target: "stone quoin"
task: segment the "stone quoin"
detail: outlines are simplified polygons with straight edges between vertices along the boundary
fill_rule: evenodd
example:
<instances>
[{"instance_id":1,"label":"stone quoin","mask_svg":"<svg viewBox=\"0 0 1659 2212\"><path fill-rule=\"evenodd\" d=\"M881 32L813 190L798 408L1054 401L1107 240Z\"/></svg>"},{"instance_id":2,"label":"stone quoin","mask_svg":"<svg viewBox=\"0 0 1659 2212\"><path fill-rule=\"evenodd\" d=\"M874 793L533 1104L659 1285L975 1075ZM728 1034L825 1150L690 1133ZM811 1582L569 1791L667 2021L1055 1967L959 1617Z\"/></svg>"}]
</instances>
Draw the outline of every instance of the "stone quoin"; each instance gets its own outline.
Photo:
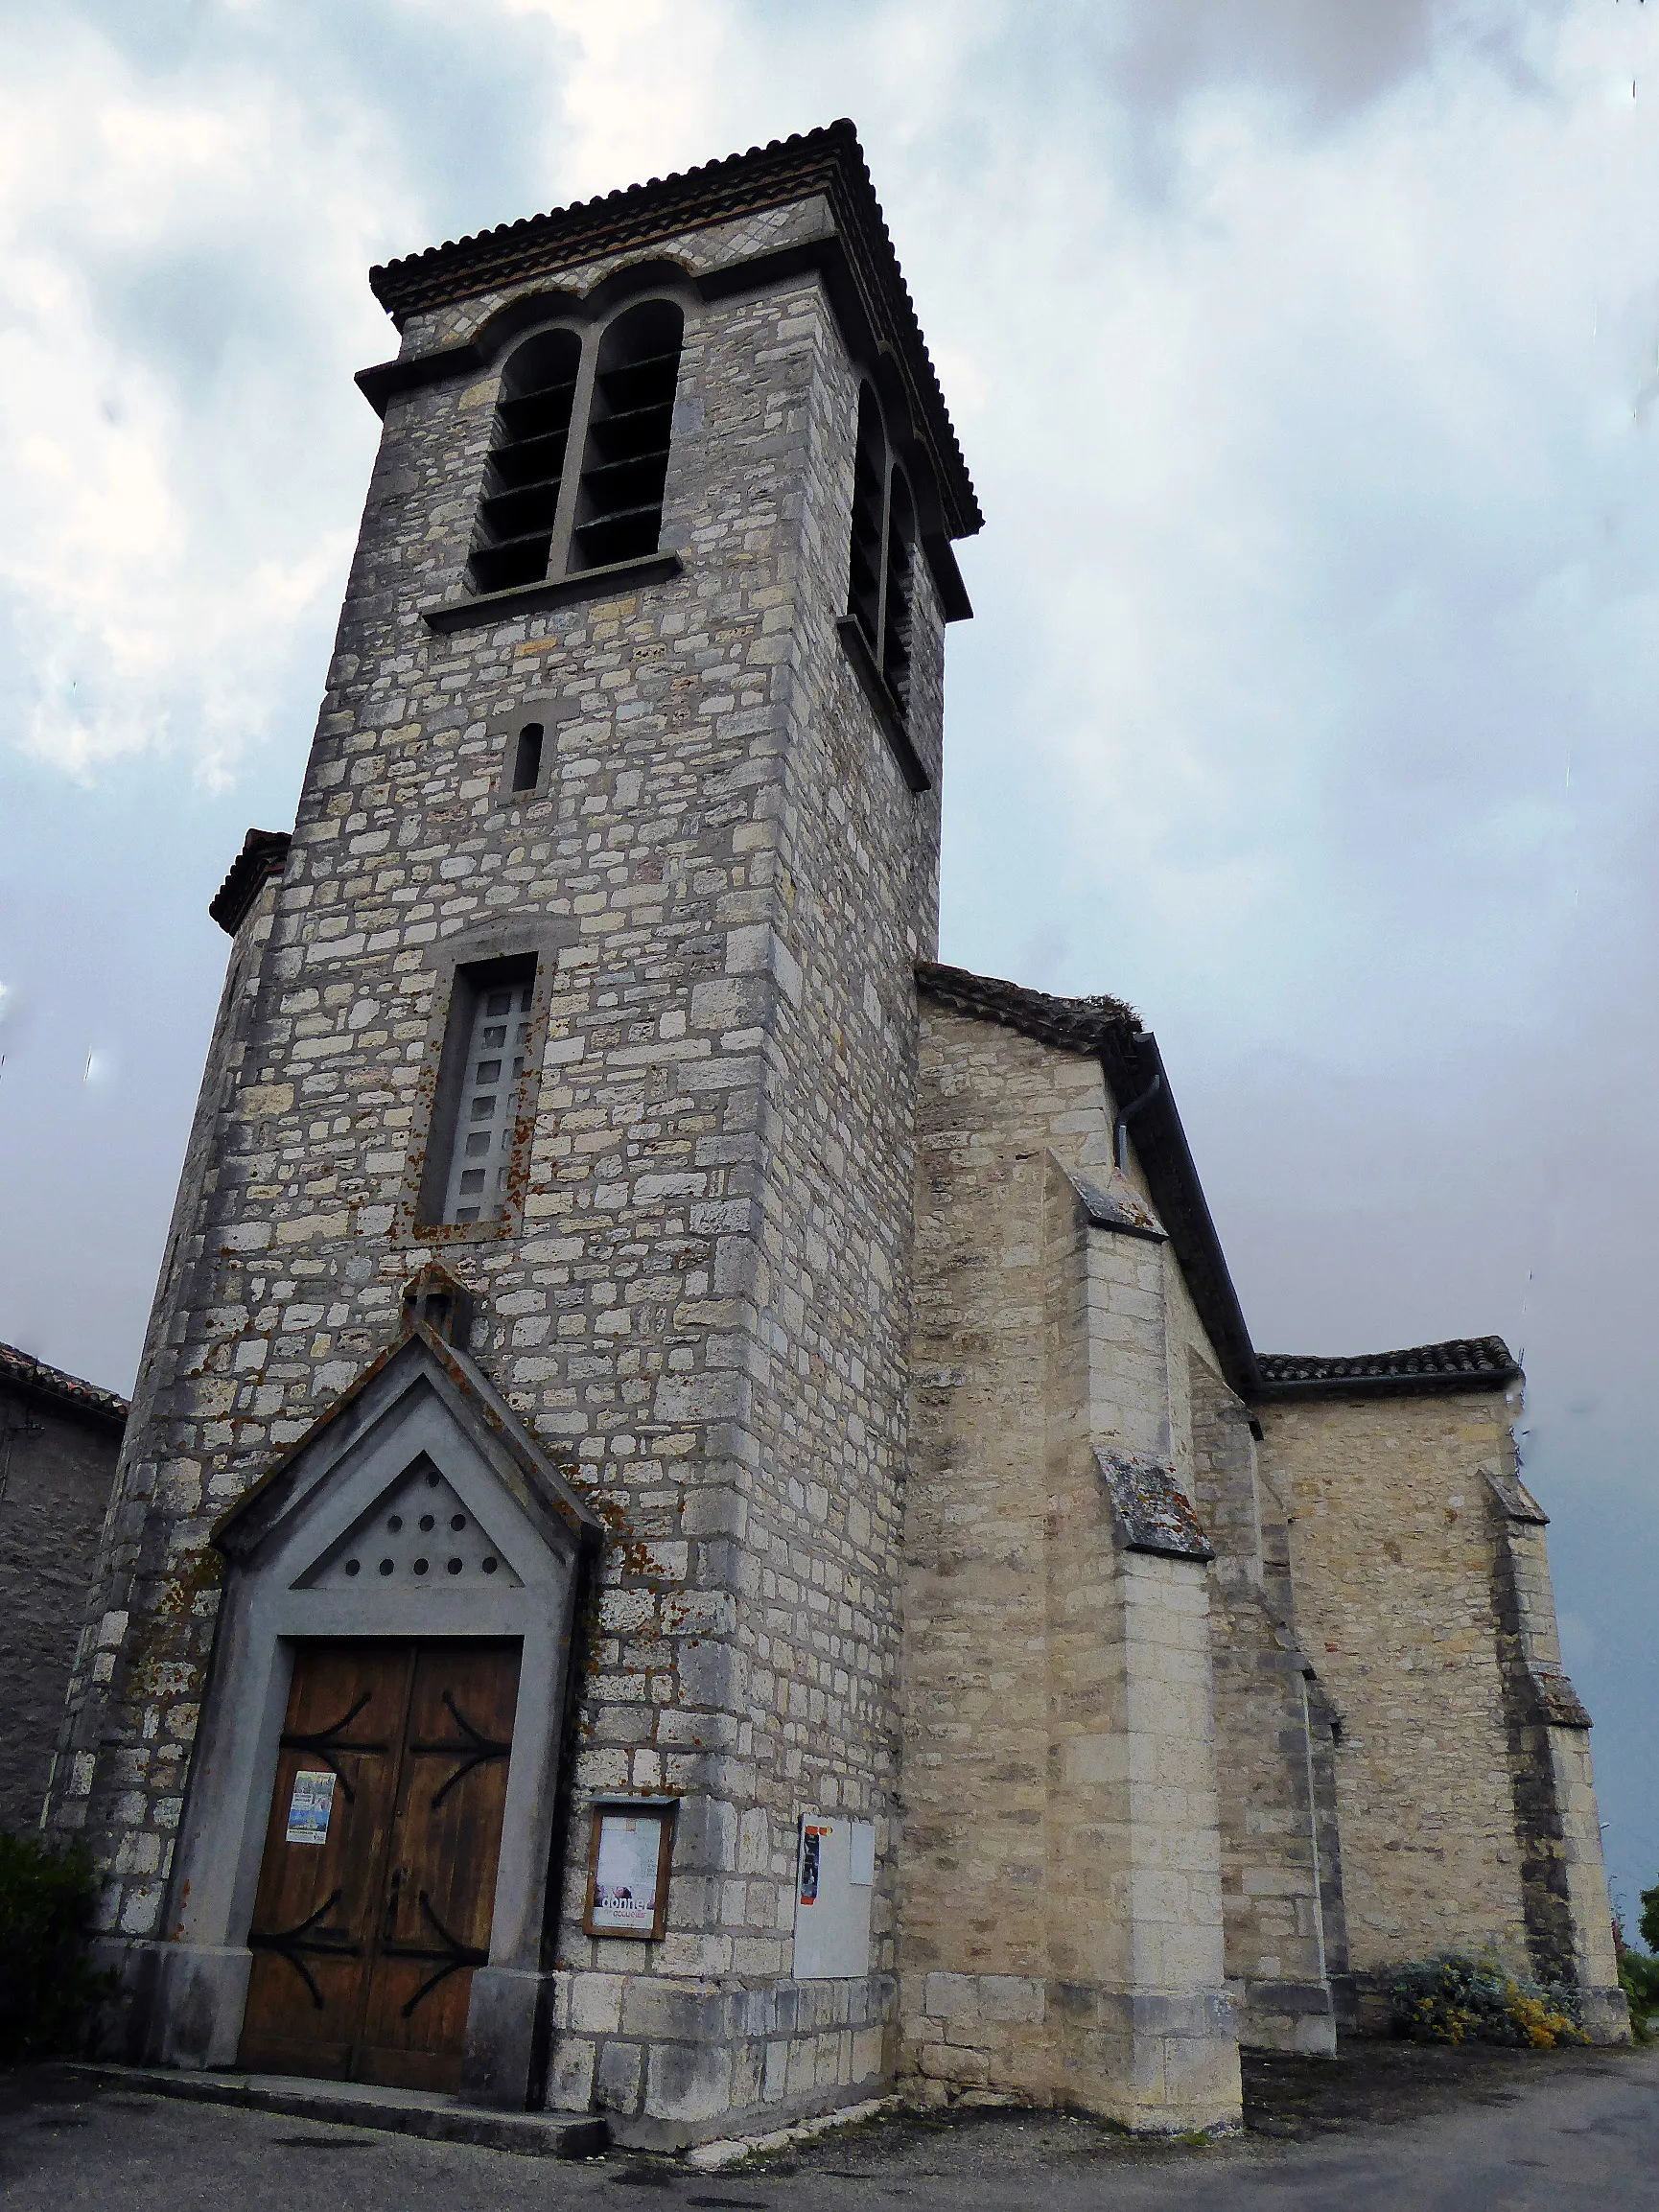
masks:
<instances>
[{"instance_id":1,"label":"stone quoin","mask_svg":"<svg viewBox=\"0 0 1659 2212\"><path fill-rule=\"evenodd\" d=\"M859 2103L898 2082L935 2105L976 2090L1070 2104L1155 2131L1236 2124L1239 2041L1325 2051L1389 1963L1469 1936L1578 1987L1593 2034L1623 2035L1581 1710L1559 1669L1541 1526L1514 1459L1520 1371L1495 1339L1344 1362L1258 1356L1240 1315L1154 1038L1116 1000L1053 998L936 964L945 629L970 613L951 547L982 518L853 131L846 123L401 260L372 274L402 345L359 381L385 425L294 827L250 835L211 909L233 944L51 1784L48 1824L87 1836L104 1873L110 2053L188 2068L257 2062L605 2115L619 2140L673 2148Z\"/></svg>"}]
</instances>

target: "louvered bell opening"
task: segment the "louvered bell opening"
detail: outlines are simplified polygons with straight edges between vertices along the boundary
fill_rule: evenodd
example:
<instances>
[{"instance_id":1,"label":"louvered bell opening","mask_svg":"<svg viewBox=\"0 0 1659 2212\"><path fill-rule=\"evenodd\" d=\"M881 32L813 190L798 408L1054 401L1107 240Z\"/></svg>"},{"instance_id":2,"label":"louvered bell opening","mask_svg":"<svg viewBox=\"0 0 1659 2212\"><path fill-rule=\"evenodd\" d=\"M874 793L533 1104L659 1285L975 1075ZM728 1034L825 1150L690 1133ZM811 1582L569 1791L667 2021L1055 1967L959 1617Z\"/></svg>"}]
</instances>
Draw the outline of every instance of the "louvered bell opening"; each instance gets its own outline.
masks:
<instances>
[{"instance_id":1,"label":"louvered bell opening","mask_svg":"<svg viewBox=\"0 0 1659 2212\"><path fill-rule=\"evenodd\" d=\"M508 361L497 408L494 444L487 464L468 577L475 591L491 592L543 580L546 576L566 456L581 346L573 332L551 332L530 338Z\"/></svg>"},{"instance_id":2,"label":"louvered bell opening","mask_svg":"<svg viewBox=\"0 0 1659 2212\"><path fill-rule=\"evenodd\" d=\"M882 670L896 698L907 712L909 707L916 527L913 502L903 474L896 469L891 481L887 541L887 580L881 659Z\"/></svg>"},{"instance_id":3,"label":"louvered bell opening","mask_svg":"<svg viewBox=\"0 0 1659 2212\"><path fill-rule=\"evenodd\" d=\"M505 1207L514 1127L526 1073L533 988L533 966L481 986L472 1005L442 1220L467 1224L497 1217Z\"/></svg>"},{"instance_id":4,"label":"louvered bell opening","mask_svg":"<svg viewBox=\"0 0 1659 2212\"><path fill-rule=\"evenodd\" d=\"M867 384L861 388L852 513L848 612L857 620L873 655L877 653L880 604L882 512L885 472L885 438L874 393Z\"/></svg>"},{"instance_id":5,"label":"louvered bell opening","mask_svg":"<svg viewBox=\"0 0 1659 2212\"><path fill-rule=\"evenodd\" d=\"M646 301L617 318L602 339L590 415L571 563L573 571L652 554L658 547L683 330L682 311L668 301Z\"/></svg>"}]
</instances>

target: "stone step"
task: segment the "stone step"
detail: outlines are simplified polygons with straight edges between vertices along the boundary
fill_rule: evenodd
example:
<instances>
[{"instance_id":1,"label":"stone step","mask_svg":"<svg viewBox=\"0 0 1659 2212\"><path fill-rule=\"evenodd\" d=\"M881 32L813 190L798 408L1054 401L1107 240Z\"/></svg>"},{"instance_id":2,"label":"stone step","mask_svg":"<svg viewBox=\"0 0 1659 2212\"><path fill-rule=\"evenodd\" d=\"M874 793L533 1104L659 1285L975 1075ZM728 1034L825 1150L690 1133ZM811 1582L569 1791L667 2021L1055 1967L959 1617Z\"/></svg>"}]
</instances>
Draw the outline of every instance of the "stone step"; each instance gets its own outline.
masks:
<instances>
[{"instance_id":1,"label":"stone step","mask_svg":"<svg viewBox=\"0 0 1659 2212\"><path fill-rule=\"evenodd\" d=\"M112 2086L174 2098L222 2104L294 2117L495 2149L522 2155L572 2159L600 2155L609 2147L610 2133L606 2119L590 2113L506 2110L468 2104L452 2095L286 2076L87 2064L75 2069Z\"/></svg>"}]
</instances>

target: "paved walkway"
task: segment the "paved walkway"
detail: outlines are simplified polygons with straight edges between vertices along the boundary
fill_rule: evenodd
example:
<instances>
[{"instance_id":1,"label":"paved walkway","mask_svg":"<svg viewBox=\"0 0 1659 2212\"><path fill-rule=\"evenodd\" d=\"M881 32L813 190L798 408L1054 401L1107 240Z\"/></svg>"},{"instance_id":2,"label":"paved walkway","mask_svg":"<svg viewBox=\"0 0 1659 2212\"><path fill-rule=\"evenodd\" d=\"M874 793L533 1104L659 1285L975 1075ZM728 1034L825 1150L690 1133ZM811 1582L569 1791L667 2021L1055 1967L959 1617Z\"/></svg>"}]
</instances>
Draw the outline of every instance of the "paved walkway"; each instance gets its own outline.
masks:
<instances>
[{"instance_id":1,"label":"paved walkway","mask_svg":"<svg viewBox=\"0 0 1659 2212\"><path fill-rule=\"evenodd\" d=\"M401 2212L430 2203L443 2212L669 2212L676 2205L774 2212L1659 2212L1659 2052L1573 2053L1471 2076L1414 2111L1397 2110L1388 2121L1302 2115L1297 2139L1258 2134L1205 2148L1148 2148L1060 2116L990 2113L953 2124L892 2123L830 2137L781 2167L711 2176L619 2152L583 2163L564 2163L457 2144L436 2144L277 2115L157 2098L51 2067L0 2078L0 2205L16 2212Z\"/></svg>"}]
</instances>

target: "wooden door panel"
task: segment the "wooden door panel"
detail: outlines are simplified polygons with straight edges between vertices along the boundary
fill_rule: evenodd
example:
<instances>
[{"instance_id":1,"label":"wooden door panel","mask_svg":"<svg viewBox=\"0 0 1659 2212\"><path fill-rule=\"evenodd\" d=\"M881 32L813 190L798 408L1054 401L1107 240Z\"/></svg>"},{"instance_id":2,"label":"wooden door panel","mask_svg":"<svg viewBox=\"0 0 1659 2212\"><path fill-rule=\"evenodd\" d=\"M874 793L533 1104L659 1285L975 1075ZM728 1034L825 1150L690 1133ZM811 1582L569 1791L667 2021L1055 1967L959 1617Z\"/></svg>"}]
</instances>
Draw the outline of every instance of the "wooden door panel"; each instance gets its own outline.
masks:
<instances>
[{"instance_id":1,"label":"wooden door panel","mask_svg":"<svg viewBox=\"0 0 1659 2212\"><path fill-rule=\"evenodd\" d=\"M473 1968L487 1959L519 1673L518 1644L433 1643L419 1646L413 1672L394 1823L358 2068L359 2078L437 2089L458 2084Z\"/></svg>"},{"instance_id":2,"label":"wooden door panel","mask_svg":"<svg viewBox=\"0 0 1659 2212\"><path fill-rule=\"evenodd\" d=\"M345 2076L357 2039L394 1806L411 1663L407 1644L339 1643L299 1646L295 1655L249 1941L254 1953L239 2063L249 2069ZM289 1821L297 1775L333 1776L333 1792L322 1841L289 1841Z\"/></svg>"}]
</instances>

